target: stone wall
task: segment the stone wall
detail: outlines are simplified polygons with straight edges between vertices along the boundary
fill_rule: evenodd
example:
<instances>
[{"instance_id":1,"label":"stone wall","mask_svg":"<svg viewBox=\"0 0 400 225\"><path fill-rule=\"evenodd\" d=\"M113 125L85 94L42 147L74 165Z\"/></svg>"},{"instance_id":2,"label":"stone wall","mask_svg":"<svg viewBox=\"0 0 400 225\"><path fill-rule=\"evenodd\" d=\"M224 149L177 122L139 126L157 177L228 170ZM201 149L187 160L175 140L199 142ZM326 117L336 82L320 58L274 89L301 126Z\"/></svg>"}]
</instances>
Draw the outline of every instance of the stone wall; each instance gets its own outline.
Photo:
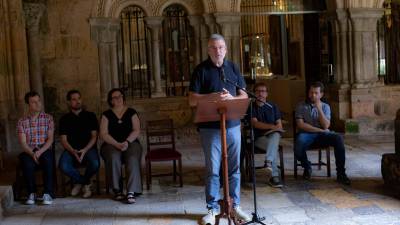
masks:
<instances>
[{"instance_id":1,"label":"stone wall","mask_svg":"<svg viewBox=\"0 0 400 225\"><path fill-rule=\"evenodd\" d=\"M84 103L91 111L99 111L100 107L98 69L97 46L90 38L90 28L88 20L90 18L91 8L95 1L48 1L46 13L43 17L40 26L42 44L41 55L43 80L46 99L46 110L53 112L66 111L65 96L66 92L71 89L77 89L82 92Z\"/></svg>"}]
</instances>

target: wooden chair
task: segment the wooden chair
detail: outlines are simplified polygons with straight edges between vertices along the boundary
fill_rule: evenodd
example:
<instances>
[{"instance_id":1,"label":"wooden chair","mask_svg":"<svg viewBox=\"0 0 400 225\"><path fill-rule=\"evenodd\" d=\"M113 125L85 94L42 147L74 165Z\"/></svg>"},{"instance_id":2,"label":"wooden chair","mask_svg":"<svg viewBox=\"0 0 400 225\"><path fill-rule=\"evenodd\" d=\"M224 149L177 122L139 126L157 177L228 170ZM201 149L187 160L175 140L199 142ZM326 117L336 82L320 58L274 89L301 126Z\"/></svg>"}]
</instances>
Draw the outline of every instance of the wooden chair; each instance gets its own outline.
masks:
<instances>
[{"instance_id":1,"label":"wooden chair","mask_svg":"<svg viewBox=\"0 0 400 225\"><path fill-rule=\"evenodd\" d=\"M73 183L71 179L65 174L61 171L60 170L61 176L62 194L63 197L67 196L66 190L68 183L70 186L72 190L73 187ZM96 174L96 177L94 181L96 184L96 192L99 196L100 194L100 169L99 169ZM84 169L87 167L84 165L76 163L75 166L76 168L80 169Z\"/></svg>"},{"instance_id":2,"label":"wooden chair","mask_svg":"<svg viewBox=\"0 0 400 225\"><path fill-rule=\"evenodd\" d=\"M23 193L23 189L26 188L25 185L25 181L23 175L22 166L20 163L19 159L17 159L16 170L16 176L15 181L13 184L13 191L14 199L18 201L19 200L21 200L21 197ZM55 143L53 143L52 147L47 151L51 151L53 155L53 159L54 161L53 163L54 167L53 169L54 173L53 177L54 187L54 193L56 196L58 188L57 175L56 163L55 152ZM39 187L43 187L43 183L39 184L36 185ZM43 176L43 174L42 170L37 170L40 171L40 175ZM37 179L38 181L37 176L36 176L36 181ZM37 175L38 173L35 174ZM38 179L41 180L43 179Z\"/></svg>"},{"instance_id":3,"label":"wooden chair","mask_svg":"<svg viewBox=\"0 0 400 225\"><path fill-rule=\"evenodd\" d=\"M244 167L245 176L249 182L252 182L252 158L251 147L250 128L246 124L245 128L242 133L242 140L244 143L243 148L244 146L244 151L245 169ZM281 179L283 182L285 179L284 166L283 152L283 148L280 144L278 150L279 154L280 164L278 167L280 169L280 173ZM254 155L258 154L262 154L265 156L266 152L265 149L257 148L259 147L254 146ZM266 162L261 166L255 166L255 169L261 169L266 168Z\"/></svg>"},{"instance_id":4,"label":"wooden chair","mask_svg":"<svg viewBox=\"0 0 400 225\"><path fill-rule=\"evenodd\" d=\"M318 170L321 170L322 165L327 167L327 177L331 177L330 153L330 147L328 146L323 146L313 145L306 151L317 151L318 153L318 160L317 162L313 162L312 161L311 166L318 166ZM293 141L294 139L293 146L293 152L294 150L297 138L297 125L296 121L295 112L293 112ZM302 165L301 164L298 160L295 154L294 155L294 176L297 180L297 167ZM322 161L322 151L326 151L326 161Z\"/></svg>"},{"instance_id":5,"label":"wooden chair","mask_svg":"<svg viewBox=\"0 0 400 225\"><path fill-rule=\"evenodd\" d=\"M182 170L181 153L176 150L175 144L175 140L173 123L172 119L161 120L147 121L146 125L146 129L147 151L145 158L146 170L146 178L147 190L149 190L152 181L152 177L167 176L173 176L174 183L176 181L176 177L179 176L179 182L181 188L183 186L182 175ZM173 161L173 173L152 174L151 167L153 162L161 162L164 161ZM176 166L176 161L178 161L178 172Z\"/></svg>"}]
</instances>

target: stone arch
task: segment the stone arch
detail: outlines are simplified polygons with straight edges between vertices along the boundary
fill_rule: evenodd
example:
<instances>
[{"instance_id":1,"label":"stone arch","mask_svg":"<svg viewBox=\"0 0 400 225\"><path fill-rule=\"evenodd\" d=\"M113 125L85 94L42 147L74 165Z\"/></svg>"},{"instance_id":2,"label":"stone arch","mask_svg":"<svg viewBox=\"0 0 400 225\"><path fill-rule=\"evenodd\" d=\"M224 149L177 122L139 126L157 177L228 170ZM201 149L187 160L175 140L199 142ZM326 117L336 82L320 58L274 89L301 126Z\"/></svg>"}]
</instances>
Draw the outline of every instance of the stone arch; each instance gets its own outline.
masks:
<instances>
[{"instance_id":1,"label":"stone arch","mask_svg":"<svg viewBox=\"0 0 400 225\"><path fill-rule=\"evenodd\" d=\"M118 18L120 13L124 8L128 6L133 5L140 7L144 12L146 16L151 16L152 14L151 6L149 2L145 0L97 0L96 5L97 6L93 7L91 15L94 17L105 17Z\"/></svg>"},{"instance_id":2,"label":"stone arch","mask_svg":"<svg viewBox=\"0 0 400 225\"><path fill-rule=\"evenodd\" d=\"M201 2L194 0L187 1L183 0L167 0L165 1L160 1L158 5L156 6L154 11L153 13L158 16L162 16L164 9L173 4L178 4L184 7L188 14L189 15L200 15L204 13L204 9L202 4L201 3Z\"/></svg>"},{"instance_id":3,"label":"stone arch","mask_svg":"<svg viewBox=\"0 0 400 225\"><path fill-rule=\"evenodd\" d=\"M120 18L119 17L119 16L122 10L127 7L130 6L136 6L142 9L146 16L151 16L151 14L152 14L149 6L148 1L142 0L124 0L120 1L114 1L110 8L106 9L106 17Z\"/></svg>"}]
</instances>

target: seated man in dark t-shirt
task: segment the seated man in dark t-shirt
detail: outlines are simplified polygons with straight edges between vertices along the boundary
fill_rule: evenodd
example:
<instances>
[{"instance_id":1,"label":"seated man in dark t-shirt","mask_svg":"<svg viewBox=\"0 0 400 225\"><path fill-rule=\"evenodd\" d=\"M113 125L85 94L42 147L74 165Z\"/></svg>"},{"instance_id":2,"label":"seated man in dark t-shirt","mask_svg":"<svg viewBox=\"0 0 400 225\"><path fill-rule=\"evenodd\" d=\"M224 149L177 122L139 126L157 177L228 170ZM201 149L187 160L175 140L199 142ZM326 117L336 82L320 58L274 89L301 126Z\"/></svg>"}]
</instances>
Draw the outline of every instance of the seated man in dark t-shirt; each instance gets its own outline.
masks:
<instances>
[{"instance_id":1,"label":"seated man in dark t-shirt","mask_svg":"<svg viewBox=\"0 0 400 225\"><path fill-rule=\"evenodd\" d=\"M99 168L99 159L96 142L97 140L98 122L95 114L82 109L81 98L80 92L76 90L72 90L67 93L67 100L70 110L71 111L60 118L60 131L61 143L65 149L60 158L59 163L59 167L65 174L71 178L74 185L71 191L71 196L77 196L82 188L84 198L89 198L91 195L91 177L96 174ZM85 173L82 176L77 168L77 165L85 165L86 167Z\"/></svg>"},{"instance_id":2,"label":"seated man in dark t-shirt","mask_svg":"<svg viewBox=\"0 0 400 225\"><path fill-rule=\"evenodd\" d=\"M268 93L267 88L265 83L260 82L256 84L254 89L258 100L253 104L252 117L251 121L253 125L254 129L255 139L255 146L266 151L265 162L266 160L267 179L268 183L273 187L282 187L282 185L279 176L279 171L277 165L277 156L281 134L282 129L281 114L277 106L273 103L267 100Z\"/></svg>"}]
</instances>

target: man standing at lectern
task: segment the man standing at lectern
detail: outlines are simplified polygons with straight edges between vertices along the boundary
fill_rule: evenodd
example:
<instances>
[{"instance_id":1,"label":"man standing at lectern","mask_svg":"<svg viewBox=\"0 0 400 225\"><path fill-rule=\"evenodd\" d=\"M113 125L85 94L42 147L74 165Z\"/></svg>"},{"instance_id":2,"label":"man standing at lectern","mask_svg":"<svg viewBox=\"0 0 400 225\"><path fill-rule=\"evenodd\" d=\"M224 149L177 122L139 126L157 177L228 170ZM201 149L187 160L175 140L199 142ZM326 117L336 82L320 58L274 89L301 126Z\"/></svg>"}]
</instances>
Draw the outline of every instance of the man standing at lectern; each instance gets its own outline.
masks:
<instances>
[{"instance_id":1,"label":"man standing at lectern","mask_svg":"<svg viewBox=\"0 0 400 225\"><path fill-rule=\"evenodd\" d=\"M198 65L193 72L190 83L189 102L190 106L196 106L198 101L210 99L218 100L241 99L248 98L247 94L229 82L236 83L240 88L245 88L245 82L237 66L232 62L224 59L227 51L226 44L223 36L216 34L212 34L208 41L208 52L209 58ZM208 212L202 219L202 225L215 224L215 216L220 213L220 208L217 201L220 200L220 182L221 150L220 122L205 122L198 124L202 147L205 155L206 177L206 185L205 189ZM226 120L226 136L228 160L229 194L233 201L233 213L235 217L246 222L251 220L251 216L244 212L240 207L240 149L241 143L240 120Z\"/></svg>"}]
</instances>

